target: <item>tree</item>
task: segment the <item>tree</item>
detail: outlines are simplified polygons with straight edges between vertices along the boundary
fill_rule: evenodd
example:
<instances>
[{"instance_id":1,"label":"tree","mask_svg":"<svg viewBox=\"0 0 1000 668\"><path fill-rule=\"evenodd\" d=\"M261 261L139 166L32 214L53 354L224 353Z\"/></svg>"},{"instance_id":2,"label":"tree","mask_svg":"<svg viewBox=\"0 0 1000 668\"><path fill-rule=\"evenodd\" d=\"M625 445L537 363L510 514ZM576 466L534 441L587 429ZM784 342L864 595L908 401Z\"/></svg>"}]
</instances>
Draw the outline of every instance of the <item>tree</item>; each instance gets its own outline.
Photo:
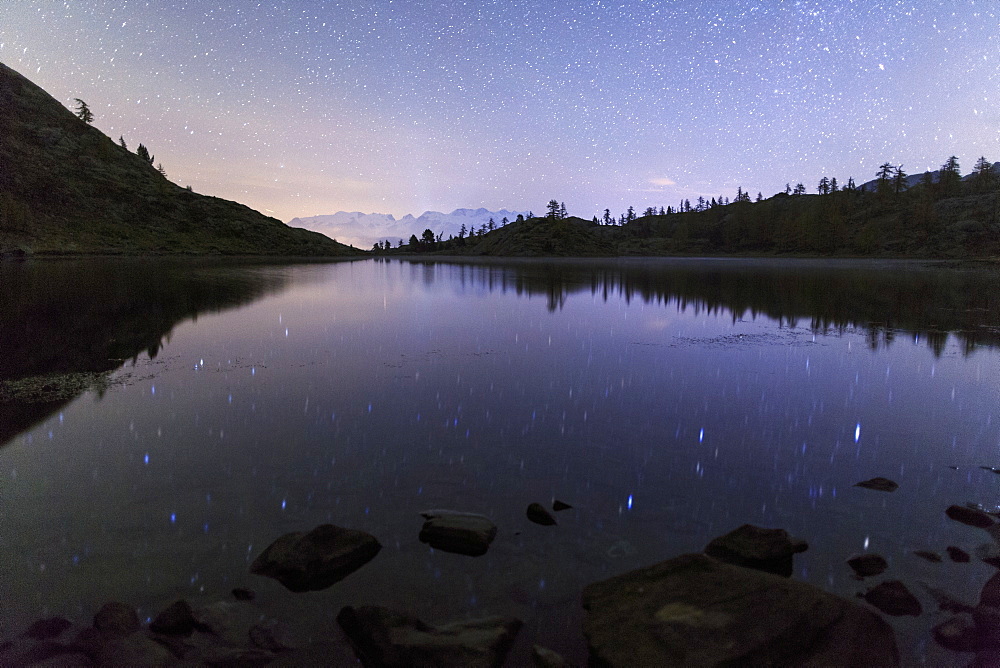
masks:
<instances>
[{"instance_id":1,"label":"tree","mask_svg":"<svg viewBox=\"0 0 1000 668\"><path fill-rule=\"evenodd\" d=\"M79 98L74 98L77 106L75 114L79 119L88 124L92 123L94 116L86 102Z\"/></svg>"},{"instance_id":2,"label":"tree","mask_svg":"<svg viewBox=\"0 0 1000 668\"><path fill-rule=\"evenodd\" d=\"M128 150L127 147L126 143L123 137L124 136L120 136L119 144L123 149Z\"/></svg>"},{"instance_id":3,"label":"tree","mask_svg":"<svg viewBox=\"0 0 1000 668\"><path fill-rule=\"evenodd\" d=\"M152 164L155 157L151 155L148 150L144 145L140 143L136 150L136 155L146 161L147 163Z\"/></svg>"},{"instance_id":4,"label":"tree","mask_svg":"<svg viewBox=\"0 0 1000 668\"><path fill-rule=\"evenodd\" d=\"M847 185L845 186L845 190L854 192L857 188L854 180L853 177L849 177L849 179Z\"/></svg>"},{"instance_id":5,"label":"tree","mask_svg":"<svg viewBox=\"0 0 1000 668\"><path fill-rule=\"evenodd\" d=\"M839 191L839 186L836 177L833 177L830 181L830 193L834 193Z\"/></svg>"},{"instance_id":6,"label":"tree","mask_svg":"<svg viewBox=\"0 0 1000 668\"><path fill-rule=\"evenodd\" d=\"M956 156L951 156L941 168L939 175L938 184L943 197L952 197L958 195L961 187L961 176L959 163Z\"/></svg>"},{"instance_id":7,"label":"tree","mask_svg":"<svg viewBox=\"0 0 1000 668\"><path fill-rule=\"evenodd\" d=\"M803 183L798 183L794 189L792 194L797 196L800 195L804 195L806 192L806 188Z\"/></svg>"},{"instance_id":8,"label":"tree","mask_svg":"<svg viewBox=\"0 0 1000 668\"><path fill-rule=\"evenodd\" d=\"M661 204L661 206L659 210L659 214L660 216L664 216L666 213L664 208Z\"/></svg>"},{"instance_id":9,"label":"tree","mask_svg":"<svg viewBox=\"0 0 1000 668\"><path fill-rule=\"evenodd\" d=\"M610 210L606 208L604 211L603 220L604 225L612 225L614 221L610 214Z\"/></svg>"},{"instance_id":10,"label":"tree","mask_svg":"<svg viewBox=\"0 0 1000 668\"><path fill-rule=\"evenodd\" d=\"M501 227L504 227L508 225L509 223L509 219L505 216L504 218L503 216L501 223Z\"/></svg>"},{"instance_id":11,"label":"tree","mask_svg":"<svg viewBox=\"0 0 1000 668\"><path fill-rule=\"evenodd\" d=\"M899 194L907 189L907 185L906 181L907 175L903 170L903 165L897 165L893 173L893 188L895 193Z\"/></svg>"},{"instance_id":12,"label":"tree","mask_svg":"<svg viewBox=\"0 0 1000 668\"><path fill-rule=\"evenodd\" d=\"M488 221L487 227L488 231L492 231L496 228L494 220L491 216Z\"/></svg>"},{"instance_id":13,"label":"tree","mask_svg":"<svg viewBox=\"0 0 1000 668\"><path fill-rule=\"evenodd\" d=\"M762 191L758 191L757 198L756 196L756 201L759 202L763 201Z\"/></svg>"},{"instance_id":14,"label":"tree","mask_svg":"<svg viewBox=\"0 0 1000 668\"><path fill-rule=\"evenodd\" d=\"M992 190L996 183L998 175L992 163L982 156L977 161L974 167L974 171L973 182L977 190L984 191Z\"/></svg>"},{"instance_id":15,"label":"tree","mask_svg":"<svg viewBox=\"0 0 1000 668\"><path fill-rule=\"evenodd\" d=\"M824 175L820 180L817 189L818 194L822 195L826 195L831 192L829 179Z\"/></svg>"},{"instance_id":16,"label":"tree","mask_svg":"<svg viewBox=\"0 0 1000 668\"><path fill-rule=\"evenodd\" d=\"M463 223L460 228L459 232L458 237L460 240L464 239L468 231L465 224Z\"/></svg>"},{"instance_id":17,"label":"tree","mask_svg":"<svg viewBox=\"0 0 1000 668\"><path fill-rule=\"evenodd\" d=\"M435 236L432 230L428 229L425 229L421 237L421 244L433 248L435 241Z\"/></svg>"},{"instance_id":18,"label":"tree","mask_svg":"<svg viewBox=\"0 0 1000 668\"><path fill-rule=\"evenodd\" d=\"M636 215L633 207L629 206L627 210L626 217L626 223L631 222L636 219Z\"/></svg>"},{"instance_id":19,"label":"tree","mask_svg":"<svg viewBox=\"0 0 1000 668\"><path fill-rule=\"evenodd\" d=\"M559 219L560 209L560 204L557 200L553 199L548 202L547 207L547 218L554 221Z\"/></svg>"},{"instance_id":20,"label":"tree","mask_svg":"<svg viewBox=\"0 0 1000 668\"><path fill-rule=\"evenodd\" d=\"M560 219L565 219L569 216L568 215L565 204L564 202L560 203L559 215Z\"/></svg>"},{"instance_id":21,"label":"tree","mask_svg":"<svg viewBox=\"0 0 1000 668\"><path fill-rule=\"evenodd\" d=\"M519 213L516 218L515 222L518 223L523 223L525 219L524 215Z\"/></svg>"},{"instance_id":22,"label":"tree","mask_svg":"<svg viewBox=\"0 0 1000 668\"><path fill-rule=\"evenodd\" d=\"M162 163L158 163L157 167L157 171L166 179L167 175L163 166Z\"/></svg>"}]
</instances>

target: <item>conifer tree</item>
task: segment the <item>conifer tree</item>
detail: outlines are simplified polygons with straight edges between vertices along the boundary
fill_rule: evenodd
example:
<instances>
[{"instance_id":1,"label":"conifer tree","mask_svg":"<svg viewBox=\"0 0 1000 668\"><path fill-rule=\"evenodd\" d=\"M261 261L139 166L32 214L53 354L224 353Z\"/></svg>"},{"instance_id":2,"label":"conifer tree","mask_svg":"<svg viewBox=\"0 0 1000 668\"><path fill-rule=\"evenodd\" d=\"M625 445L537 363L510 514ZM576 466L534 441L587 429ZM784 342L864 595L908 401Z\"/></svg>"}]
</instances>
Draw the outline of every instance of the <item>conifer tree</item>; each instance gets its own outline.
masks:
<instances>
[{"instance_id":1,"label":"conifer tree","mask_svg":"<svg viewBox=\"0 0 1000 668\"><path fill-rule=\"evenodd\" d=\"M79 98L75 98L75 102L77 103L75 114L78 118L88 124L92 123L94 116L86 102Z\"/></svg>"}]
</instances>

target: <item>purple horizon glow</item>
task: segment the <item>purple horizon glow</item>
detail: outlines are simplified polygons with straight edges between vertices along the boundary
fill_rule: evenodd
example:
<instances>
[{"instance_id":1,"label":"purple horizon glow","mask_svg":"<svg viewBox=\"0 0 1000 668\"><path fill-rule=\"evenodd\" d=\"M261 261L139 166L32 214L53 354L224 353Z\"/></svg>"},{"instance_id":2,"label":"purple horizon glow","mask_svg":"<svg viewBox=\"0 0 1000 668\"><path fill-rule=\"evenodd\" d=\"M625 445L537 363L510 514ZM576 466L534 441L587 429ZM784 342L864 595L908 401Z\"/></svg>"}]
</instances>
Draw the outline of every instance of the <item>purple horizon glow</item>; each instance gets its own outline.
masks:
<instances>
[{"instance_id":1,"label":"purple horizon glow","mask_svg":"<svg viewBox=\"0 0 1000 668\"><path fill-rule=\"evenodd\" d=\"M176 3L95 0L85 3L19 2L5 8L0 30L0 59L68 106L78 97L88 101L97 127L116 140L121 134L132 150L142 141L174 182L240 202L284 220L345 210L402 214L462 207L541 211L552 197L581 217L676 204L682 198L734 196L738 187L767 196L801 181L811 193L822 176L868 181L883 161L902 164L909 174L937 168L953 154L966 174L980 155L1000 161L1000 31L996 4L983 2L771 2L520 0L223 3L194 0Z\"/></svg>"}]
</instances>

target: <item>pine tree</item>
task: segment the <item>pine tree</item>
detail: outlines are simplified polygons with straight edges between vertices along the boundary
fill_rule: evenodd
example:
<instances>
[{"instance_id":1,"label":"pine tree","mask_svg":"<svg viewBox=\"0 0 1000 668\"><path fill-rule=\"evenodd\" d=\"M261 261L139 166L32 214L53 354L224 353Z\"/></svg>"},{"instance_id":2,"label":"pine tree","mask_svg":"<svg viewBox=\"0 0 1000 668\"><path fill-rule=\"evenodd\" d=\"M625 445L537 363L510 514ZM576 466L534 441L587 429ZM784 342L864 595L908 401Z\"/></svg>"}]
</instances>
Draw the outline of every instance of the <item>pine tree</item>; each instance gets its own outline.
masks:
<instances>
[{"instance_id":1,"label":"pine tree","mask_svg":"<svg viewBox=\"0 0 1000 668\"><path fill-rule=\"evenodd\" d=\"M123 149L128 150L127 147L126 143L123 137L124 136L120 136L119 144Z\"/></svg>"},{"instance_id":2,"label":"pine tree","mask_svg":"<svg viewBox=\"0 0 1000 668\"><path fill-rule=\"evenodd\" d=\"M151 155L148 150L144 145L140 143L136 150L136 155L138 156L150 164L153 164L154 156Z\"/></svg>"},{"instance_id":3,"label":"pine tree","mask_svg":"<svg viewBox=\"0 0 1000 668\"><path fill-rule=\"evenodd\" d=\"M547 207L547 218L554 221L559 219L560 213L560 204L557 200L553 199L548 202Z\"/></svg>"},{"instance_id":4,"label":"pine tree","mask_svg":"<svg viewBox=\"0 0 1000 668\"><path fill-rule=\"evenodd\" d=\"M79 119L88 124L92 123L94 116L86 102L79 98L75 98L75 102L77 103L75 114Z\"/></svg>"},{"instance_id":5,"label":"pine tree","mask_svg":"<svg viewBox=\"0 0 1000 668\"><path fill-rule=\"evenodd\" d=\"M893 172L893 188L895 193L899 194L907 189L907 185L906 181L907 175L903 170L903 165L898 165Z\"/></svg>"},{"instance_id":6,"label":"pine tree","mask_svg":"<svg viewBox=\"0 0 1000 668\"><path fill-rule=\"evenodd\" d=\"M939 188L943 197L952 197L958 195L961 187L961 176L959 163L956 156L951 156L941 168L938 181Z\"/></svg>"}]
</instances>

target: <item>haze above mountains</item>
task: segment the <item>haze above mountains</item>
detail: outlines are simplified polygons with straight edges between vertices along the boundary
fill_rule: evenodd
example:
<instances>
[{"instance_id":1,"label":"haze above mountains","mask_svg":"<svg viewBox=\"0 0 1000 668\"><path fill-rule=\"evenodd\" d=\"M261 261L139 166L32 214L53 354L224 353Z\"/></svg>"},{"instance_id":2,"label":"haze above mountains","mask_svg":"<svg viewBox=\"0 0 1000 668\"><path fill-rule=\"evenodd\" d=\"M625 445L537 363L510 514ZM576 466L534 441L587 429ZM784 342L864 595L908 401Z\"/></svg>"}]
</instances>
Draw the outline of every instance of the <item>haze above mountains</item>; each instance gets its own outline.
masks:
<instances>
[{"instance_id":1,"label":"haze above mountains","mask_svg":"<svg viewBox=\"0 0 1000 668\"><path fill-rule=\"evenodd\" d=\"M460 208L448 213L427 211L418 216L408 214L398 219L390 214L351 212L340 211L334 214L295 218L288 222L289 226L318 232L338 241L365 250L370 250L376 242L388 240L395 246L402 240L405 244L411 235L420 237L426 228L445 239L451 236L458 237L463 224L467 230L482 228L492 218L496 227L501 226L504 217L513 222L519 214L526 216L528 212L511 211L504 209L493 211L483 208L474 209Z\"/></svg>"}]
</instances>

